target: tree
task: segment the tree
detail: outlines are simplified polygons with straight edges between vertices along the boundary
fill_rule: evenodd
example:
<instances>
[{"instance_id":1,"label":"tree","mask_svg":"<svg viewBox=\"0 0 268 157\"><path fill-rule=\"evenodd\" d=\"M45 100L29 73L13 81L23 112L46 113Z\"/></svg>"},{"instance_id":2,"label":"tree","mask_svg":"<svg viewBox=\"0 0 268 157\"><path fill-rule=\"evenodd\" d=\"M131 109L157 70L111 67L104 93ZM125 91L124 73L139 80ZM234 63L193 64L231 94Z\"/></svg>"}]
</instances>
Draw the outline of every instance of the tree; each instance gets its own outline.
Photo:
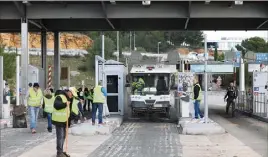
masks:
<instances>
[{"instance_id":1,"label":"tree","mask_svg":"<svg viewBox=\"0 0 268 157\"><path fill-rule=\"evenodd\" d=\"M86 67L88 70L92 70L92 68L94 68L95 59L95 55L97 55L101 56L102 54L102 40L100 36L94 40L92 47L89 48L88 51L86 66ZM113 54L115 50L115 45L113 41L113 40L108 37L106 37L105 40L105 59L110 59L114 58L114 56Z\"/></svg>"},{"instance_id":2,"label":"tree","mask_svg":"<svg viewBox=\"0 0 268 157\"><path fill-rule=\"evenodd\" d=\"M201 46L203 42L203 32L197 31L143 31L136 31L135 34L135 47L142 47L148 52L152 52L157 53L157 43L160 42L162 43L159 46L160 52L166 52L180 46L184 43L186 43L191 48L196 48ZM120 31L120 36L119 51L120 53L122 48L130 47L130 35L130 31ZM108 31L104 32L105 36L109 38L115 43L117 42L117 35L115 31ZM87 35L93 40L97 39L101 34L101 32L96 32L94 31L90 32L83 33ZM134 47L134 41L133 43L134 38L132 34L132 45L131 47Z\"/></svg>"},{"instance_id":3,"label":"tree","mask_svg":"<svg viewBox=\"0 0 268 157\"><path fill-rule=\"evenodd\" d=\"M263 38L257 37L253 37L242 41L241 45L236 45L237 50L242 52L243 56L244 56L247 51L260 52L268 52L268 44Z\"/></svg>"},{"instance_id":4,"label":"tree","mask_svg":"<svg viewBox=\"0 0 268 157\"><path fill-rule=\"evenodd\" d=\"M4 46L2 45L0 45L0 56L3 56L4 63L3 61L4 69L4 80L8 80L14 77L16 73L15 70L16 72L16 54L14 53L5 53L4 50Z\"/></svg>"}]
</instances>

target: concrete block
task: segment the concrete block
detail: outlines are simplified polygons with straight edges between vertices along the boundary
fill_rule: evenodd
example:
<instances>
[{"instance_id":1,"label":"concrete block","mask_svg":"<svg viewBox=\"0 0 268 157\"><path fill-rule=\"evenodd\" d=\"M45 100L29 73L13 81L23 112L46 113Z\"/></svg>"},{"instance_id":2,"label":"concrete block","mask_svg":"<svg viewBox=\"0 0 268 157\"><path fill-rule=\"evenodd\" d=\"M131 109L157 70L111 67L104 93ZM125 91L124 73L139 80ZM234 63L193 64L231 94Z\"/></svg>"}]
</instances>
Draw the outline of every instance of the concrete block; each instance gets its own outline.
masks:
<instances>
[{"instance_id":1,"label":"concrete block","mask_svg":"<svg viewBox=\"0 0 268 157\"><path fill-rule=\"evenodd\" d=\"M96 124L93 126L91 120L89 120L84 123L79 124L75 125L74 126L70 128L69 133L70 134L77 136L83 136L100 135L108 135L112 133L116 128L120 127L123 121L123 117L121 116L117 116L119 117L112 117L104 119L105 124L104 125L100 125Z\"/></svg>"},{"instance_id":2,"label":"concrete block","mask_svg":"<svg viewBox=\"0 0 268 157\"><path fill-rule=\"evenodd\" d=\"M182 134L193 135L205 135L218 134L222 134L226 133L225 129L215 122L214 122L209 119L207 124L200 121L194 121L190 119L192 118L181 118L179 121L179 126L178 124L179 129Z\"/></svg>"}]
</instances>

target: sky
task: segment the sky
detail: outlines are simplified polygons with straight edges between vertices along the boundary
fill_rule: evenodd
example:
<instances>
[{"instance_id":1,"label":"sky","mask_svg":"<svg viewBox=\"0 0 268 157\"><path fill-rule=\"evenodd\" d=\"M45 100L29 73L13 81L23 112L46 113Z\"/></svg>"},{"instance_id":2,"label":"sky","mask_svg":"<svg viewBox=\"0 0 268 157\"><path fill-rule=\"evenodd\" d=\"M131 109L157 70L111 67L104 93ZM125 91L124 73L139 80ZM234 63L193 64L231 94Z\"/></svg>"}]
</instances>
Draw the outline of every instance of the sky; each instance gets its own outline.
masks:
<instances>
[{"instance_id":1,"label":"sky","mask_svg":"<svg viewBox=\"0 0 268 157\"><path fill-rule=\"evenodd\" d=\"M248 38L258 36L266 39L267 41L268 37L268 31L204 31L204 34L207 34L207 39L210 40L219 40L223 37L232 38Z\"/></svg>"}]
</instances>

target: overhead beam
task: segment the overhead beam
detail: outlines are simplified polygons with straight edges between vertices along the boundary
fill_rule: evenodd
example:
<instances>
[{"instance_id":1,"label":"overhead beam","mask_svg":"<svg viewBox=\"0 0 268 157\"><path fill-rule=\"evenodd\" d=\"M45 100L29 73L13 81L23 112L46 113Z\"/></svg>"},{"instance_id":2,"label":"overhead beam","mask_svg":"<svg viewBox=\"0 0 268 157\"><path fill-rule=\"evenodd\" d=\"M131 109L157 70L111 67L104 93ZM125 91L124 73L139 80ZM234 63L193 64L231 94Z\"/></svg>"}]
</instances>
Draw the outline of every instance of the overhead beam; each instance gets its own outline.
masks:
<instances>
[{"instance_id":1,"label":"overhead beam","mask_svg":"<svg viewBox=\"0 0 268 157\"><path fill-rule=\"evenodd\" d=\"M184 29L187 30L189 21L191 17L191 1L189 1L188 6L188 13L187 20L186 20Z\"/></svg>"},{"instance_id":2,"label":"overhead beam","mask_svg":"<svg viewBox=\"0 0 268 157\"><path fill-rule=\"evenodd\" d=\"M18 2L19 1L14 1L14 4L16 8L19 13L20 17L25 17L26 13L25 8L23 4Z\"/></svg>"},{"instance_id":3,"label":"overhead beam","mask_svg":"<svg viewBox=\"0 0 268 157\"><path fill-rule=\"evenodd\" d=\"M259 29L268 22L268 20L265 21L258 26L257 29Z\"/></svg>"},{"instance_id":4,"label":"overhead beam","mask_svg":"<svg viewBox=\"0 0 268 157\"><path fill-rule=\"evenodd\" d=\"M104 15L106 20L113 30L114 29L115 29L114 25L112 23L108 18L107 16L107 12L106 7L104 2L103 1L101 2L103 13L104 11Z\"/></svg>"}]
</instances>

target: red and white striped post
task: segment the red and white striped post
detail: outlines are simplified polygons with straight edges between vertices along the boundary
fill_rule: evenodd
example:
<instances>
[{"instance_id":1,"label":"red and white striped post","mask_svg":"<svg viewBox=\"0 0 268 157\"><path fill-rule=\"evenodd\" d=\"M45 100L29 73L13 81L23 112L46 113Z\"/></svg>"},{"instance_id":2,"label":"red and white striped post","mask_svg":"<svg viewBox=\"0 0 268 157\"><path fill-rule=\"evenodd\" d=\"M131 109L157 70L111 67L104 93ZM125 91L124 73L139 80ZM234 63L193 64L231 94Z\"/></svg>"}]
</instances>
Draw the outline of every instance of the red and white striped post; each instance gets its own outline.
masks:
<instances>
[{"instance_id":1,"label":"red and white striped post","mask_svg":"<svg viewBox=\"0 0 268 157\"><path fill-rule=\"evenodd\" d=\"M50 64L48 67L48 83L47 84L48 88L51 88L52 80L52 67Z\"/></svg>"}]
</instances>

